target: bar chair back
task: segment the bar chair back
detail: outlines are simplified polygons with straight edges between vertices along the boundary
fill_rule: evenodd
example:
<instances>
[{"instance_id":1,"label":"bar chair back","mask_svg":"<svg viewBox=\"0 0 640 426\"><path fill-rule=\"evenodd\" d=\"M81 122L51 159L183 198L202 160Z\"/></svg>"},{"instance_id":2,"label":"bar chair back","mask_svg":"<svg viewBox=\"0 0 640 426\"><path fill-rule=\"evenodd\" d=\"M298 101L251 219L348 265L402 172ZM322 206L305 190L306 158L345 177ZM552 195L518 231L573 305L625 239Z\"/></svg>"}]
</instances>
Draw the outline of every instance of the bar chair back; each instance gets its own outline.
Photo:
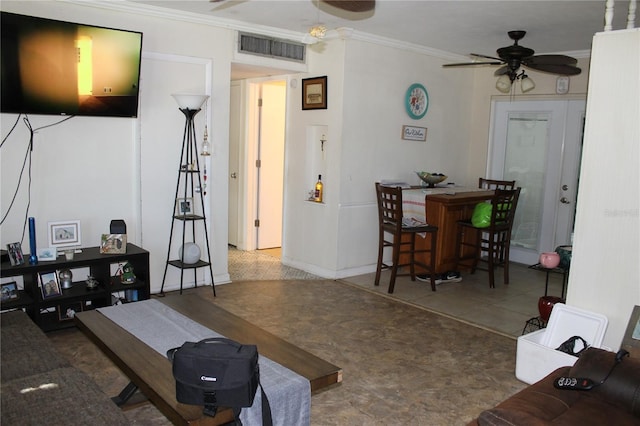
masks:
<instances>
[{"instance_id":1,"label":"bar chair back","mask_svg":"<svg viewBox=\"0 0 640 426\"><path fill-rule=\"evenodd\" d=\"M489 275L490 288L495 288L495 280L494 271L497 266L502 266L504 270L504 284L509 284L509 254L513 220L517 206L521 188L508 190L496 189L491 201L492 205L490 223L488 227L477 227L469 220L457 221L456 250L456 270L460 264L470 267L471 274L475 273L479 262L486 262Z\"/></svg>"},{"instance_id":2,"label":"bar chair back","mask_svg":"<svg viewBox=\"0 0 640 426\"><path fill-rule=\"evenodd\" d=\"M430 274L430 282L432 291L436 291L435 282L435 265L436 243L438 228L427 224L416 224L407 219L403 220L402 199L402 188L382 185L376 181L376 189L378 210L379 234L378 256L375 280L375 286L379 285L382 270L390 269L391 271L388 293L393 293L396 277L406 275L410 276L413 282L416 278L415 265L421 268ZM424 238L430 238L430 245L426 248L416 249L416 238L417 234L424 234ZM384 263L384 250L387 246L392 248L391 263ZM416 253L424 253L429 255L429 264L416 259ZM398 269L409 266L409 273L398 273ZM406 255L409 259L400 263L401 255Z\"/></svg>"},{"instance_id":3,"label":"bar chair back","mask_svg":"<svg viewBox=\"0 0 640 426\"><path fill-rule=\"evenodd\" d=\"M479 178L478 188L489 190L494 190L498 189L507 190L511 190L515 188L515 180L508 181L506 180L497 180L491 179Z\"/></svg>"}]
</instances>

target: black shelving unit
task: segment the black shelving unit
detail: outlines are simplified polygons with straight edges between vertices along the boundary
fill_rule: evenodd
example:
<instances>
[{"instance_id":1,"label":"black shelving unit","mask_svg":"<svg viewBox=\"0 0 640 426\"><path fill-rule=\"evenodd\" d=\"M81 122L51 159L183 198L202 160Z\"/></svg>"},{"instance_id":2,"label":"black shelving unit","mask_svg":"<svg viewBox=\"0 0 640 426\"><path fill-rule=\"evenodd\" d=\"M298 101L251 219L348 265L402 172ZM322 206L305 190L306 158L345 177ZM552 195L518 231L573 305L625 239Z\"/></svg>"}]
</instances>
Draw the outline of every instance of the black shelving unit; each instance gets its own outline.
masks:
<instances>
[{"instance_id":1,"label":"black shelving unit","mask_svg":"<svg viewBox=\"0 0 640 426\"><path fill-rule=\"evenodd\" d=\"M1 302L1 310L24 309L44 331L48 331L75 326L74 320L65 316L65 310L69 307L77 311L112 305L112 295L134 289L137 293L135 300L150 299L149 262L149 252L129 242L125 253L117 254L101 254L98 247L83 248L80 253L75 253L73 260L66 260L64 256L58 256L54 261L40 261L35 265L26 264L13 266L7 261L2 262L0 271L2 278L22 277L23 288L18 291L19 298ZM62 290L62 295L44 298L38 282L39 274L57 272L64 269L72 270L74 280L70 288ZM113 269L128 262L132 265L136 278L135 282L128 284L122 283L119 276L111 274ZM87 275L93 276L98 282L98 287L90 289L84 279ZM81 274L81 271L89 269L87 274ZM124 298L123 303L134 301Z\"/></svg>"},{"instance_id":2,"label":"black shelving unit","mask_svg":"<svg viewBox=\"0 0 640 426\"><path fill-rule=\"evenodd\" d=\"M175 194L176 205L174 207L174 212L171 227L165 267L160 294L164 295L164 289L169 265L180 270L180 293L182 295L185 270L193 269L194 285L197 288L197 268L209 268L214 298L216 294L211 260L208 231L204 205L203 187L200 175L200 167L195 130L194 117L201 109L180 108L186 119ZM181 247L185 247L186 243L197 243L196 228L201 225L203 229L206 251L196 263L184 263L184 254L182 258L172 259L171 252L174 234L181 233ZM192 205L189 212L182 212L177 204L179 199L185 200L189 199L194 200L193 204L199 201L197 207L201 209L202 214L194 214L196 206ZM206 255L206 259L201 258Z\"/></svg>"}]
</instances>

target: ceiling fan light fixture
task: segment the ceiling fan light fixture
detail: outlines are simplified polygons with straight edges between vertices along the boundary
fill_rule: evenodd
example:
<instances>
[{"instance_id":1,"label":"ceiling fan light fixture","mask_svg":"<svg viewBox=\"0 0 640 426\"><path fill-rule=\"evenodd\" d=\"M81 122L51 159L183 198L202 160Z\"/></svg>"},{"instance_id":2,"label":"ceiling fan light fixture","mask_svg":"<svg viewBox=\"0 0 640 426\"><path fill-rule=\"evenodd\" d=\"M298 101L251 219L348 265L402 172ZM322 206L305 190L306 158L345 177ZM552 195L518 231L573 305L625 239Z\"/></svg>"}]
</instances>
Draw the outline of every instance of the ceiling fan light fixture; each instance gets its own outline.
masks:
<instances>
[{"instance_id":1,"label":"ceiling fan light fixture","mask_svg":"<svg viewBox=\"0 0 640 426\"><path fill-rule=\"evenodd\" d=\"M497 79L496 84L496 89L501 92L504 93L509 93L511 90L512 81L511 80L507 74L503 74Z\"/></svg>"},{"instance_id":2,"label":"ceiling fan light fixture","mask_svg":"<svg viewBox=\"0 0 640 426\"><path fill-rule=\"evenodd\" d=\"M527 93L535 88L535 82L525 74L523 74L521 78L521 89L523 93Z\"/></svg>"}]
</instances>

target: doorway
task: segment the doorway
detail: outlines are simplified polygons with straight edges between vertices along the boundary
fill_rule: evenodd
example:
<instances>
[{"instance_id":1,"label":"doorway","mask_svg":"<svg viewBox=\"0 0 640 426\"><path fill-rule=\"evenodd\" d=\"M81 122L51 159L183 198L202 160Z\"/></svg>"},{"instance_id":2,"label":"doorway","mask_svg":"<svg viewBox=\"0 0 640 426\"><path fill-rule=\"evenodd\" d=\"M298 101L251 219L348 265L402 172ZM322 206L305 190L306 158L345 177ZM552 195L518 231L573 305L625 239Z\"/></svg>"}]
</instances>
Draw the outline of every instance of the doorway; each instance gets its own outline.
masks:
<instances>
[{"instance_id":1,"label":"doorway","mask_svg":"<svg viewBox=\"0 0 640 426\"><path fill-rule=\"evenodd\" d=\"M286 80L266 80L264 81L244 81L232 84L230 112L229 185L229 244L241 250L251 250L281 247L283 226L282 220L284 185L284 149L286 106Z\"/></svg>"},{"instance_id":2,"label":"doorway","mask_svg":"<svg viewBox=\"0 0 640 426\"><path fill-rule=\"evenodd\" d=\"M522 189L514 220L510 257L515 262L526 264L538 263L539 254L544 251L553 251L557 246L570 244L574 221L586 104L585 100L550 100L546 101L493 101L492 106L492 135L489 152L487 177L495 179L514 180Z\"/></svg>"}]
</instances>

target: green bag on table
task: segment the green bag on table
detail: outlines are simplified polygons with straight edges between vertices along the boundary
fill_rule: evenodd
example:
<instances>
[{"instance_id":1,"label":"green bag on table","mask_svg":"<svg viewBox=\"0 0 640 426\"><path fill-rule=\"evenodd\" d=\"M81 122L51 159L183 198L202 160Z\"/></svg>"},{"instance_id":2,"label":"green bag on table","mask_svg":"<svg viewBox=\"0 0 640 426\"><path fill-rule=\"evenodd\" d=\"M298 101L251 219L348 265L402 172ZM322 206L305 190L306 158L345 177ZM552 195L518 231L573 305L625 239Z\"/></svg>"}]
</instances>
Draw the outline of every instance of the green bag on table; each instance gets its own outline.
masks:
<instances>
[{"instance_id":1,"label":"green bag on table","mask_svg":"<svg viewBox=\"0 0 640 426\"><path fill-rule=\"evenodd\" d=\"M472 216L471 221L474 227L481 228L485 228L490 226L492 209L492 203L483 202L477 204L474 209Z\"/></svg>"}]
</instances>

